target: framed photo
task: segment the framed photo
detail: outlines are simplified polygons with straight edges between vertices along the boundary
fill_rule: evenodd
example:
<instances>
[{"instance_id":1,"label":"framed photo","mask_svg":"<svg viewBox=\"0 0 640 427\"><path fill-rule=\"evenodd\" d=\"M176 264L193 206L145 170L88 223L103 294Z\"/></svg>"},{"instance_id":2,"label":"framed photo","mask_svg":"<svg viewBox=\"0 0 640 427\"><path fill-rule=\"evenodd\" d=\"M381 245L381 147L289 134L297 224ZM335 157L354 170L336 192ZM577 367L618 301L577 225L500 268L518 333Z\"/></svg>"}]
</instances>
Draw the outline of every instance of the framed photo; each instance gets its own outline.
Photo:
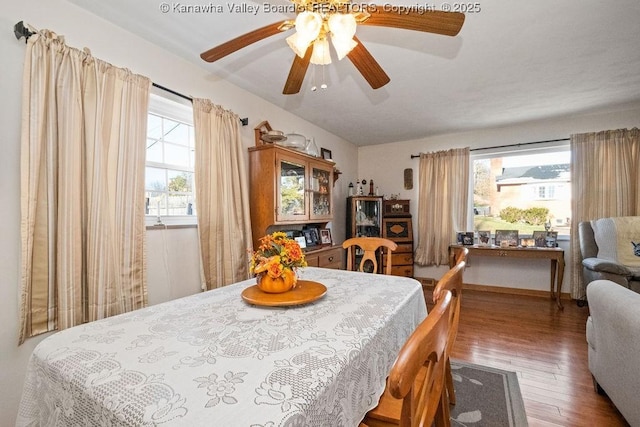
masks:
<instances>
[{"instance_id":1,"label":"framed photo","mask_svg":"<svg viewBox=\"0 0 640 427\"><path fill-rule=\"evenodd\" d=\"M329 229L320 229L320 239L322 244L332 244L331 234L331 230Z\"/></svg>"},{"instance_id":2,"label":"framed photo","mask_svg":"<svg viewBox=\"0 0 640 427\"><path fill-rule=\"evenodd\" d=\"M478 233L478 245L483 246L490 246L491 244L491 231L489 230L479 230Z\"/></svg>"},{"instance_id":3,"label":"framed photo","mask_svg":"<svg viewBox=\"0 0 640 427\"><path fill-rule=\"evenodd\" d=\"M303 236L299 236L301 237L296 237L294 238L295 240L299 245L301 249L307 248L306 247L306 238Z\"/></svg>"},{"instance_id":4,"label":"framed photo","mask_svg":"<svg viewBox=\"0 0 640 427\"><path fill-rule=\"evenodd\" d=\"M473 245L474 243L474 232L470 232L464 231L466 232L458 232L457 235L457 243L461 245Z\"/></svg>"},{"instance_id":5,"label":"framed photo","mask_svg":"<svg viewBox=\"0 0 640 427\"><path fill-rule=\"evenodd\" d=\"M320 244L319 234L318 233L318 229L316 228L311 228L303 230L303 234L305 238L306 244L307 247L314 246Z\"/></svg>"},{"instance_id":6,"label":"framed photo","mask_svg":"<svg viewBox=\"0 0 640 427\"><path fill-rule=\"evenodd\" d=\"M332 153L330 150L323 148L321 148L321 158L327 160L332 160Z\"/></svg>"},{"instance_id":7,"label":"framed photo","mask_svg":"<svg viewBox=\"0 0 640 427\"><path fill-rule=\"evenodd\" d=\"M536 247L547 247L551 248L557 246L557 239L558 231L534 231L532 236Z\"/></svg>"},{"instance_id":8,"label":"framed photo","mask_svg":"<svg viewBox=\"0 0 640 427\"><path fill-rule=\"evenodd\" d=\"M502 247L517 247L519 243L519 234L517 230L496 230L495 235L495 245Z\"/></svg>"},{"instance_id":9,"label":"framed photo","mask_svg":"<svg viewBox=\"0 0 640 427\"><path fill-rule=\"evenodd\" d=\"M472 232L464 232L463 235L462 244L465 245L469 246L474 245L474 232L470 231Z\"/></svg>"}]
</instances>

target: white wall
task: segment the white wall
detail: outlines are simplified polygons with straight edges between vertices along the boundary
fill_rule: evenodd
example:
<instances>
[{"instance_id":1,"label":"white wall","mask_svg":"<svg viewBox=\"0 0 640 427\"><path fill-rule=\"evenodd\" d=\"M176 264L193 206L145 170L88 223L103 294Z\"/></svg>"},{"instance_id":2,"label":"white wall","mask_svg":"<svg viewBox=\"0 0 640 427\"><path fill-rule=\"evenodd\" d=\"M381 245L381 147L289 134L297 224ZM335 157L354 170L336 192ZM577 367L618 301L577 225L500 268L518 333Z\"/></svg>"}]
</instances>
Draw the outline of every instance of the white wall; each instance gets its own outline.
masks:
<instances>
[{"instance_id":1,"label":"white wall","mask_svg":"<svg viewBox=\"0 0 640 427\"><path fill-rule=\"evenodd\" d=\"M331 150L337 165L344 173L335 186L336 213L333 225L333 237L338 241L344 240L345 206L348 180L355 179L357 164L357 147L338 137L236 87L212 77L207 71L102 20L63 0L30 0L23 2L5 2L0 10L0 55L2 62L0 125L2 132L0 139L0 310L0 427L14 425L26 365L33 348L44 336L29 339L23 346L17 347L18 335L20 268L20 137L22 72L25 49L24 40L17 41L12 30L15 23L22 21L39 29L46 28L64 36L68 45L78 48L89 47L94 56L147 76L157 83L190 96L206 98L249 119L249 125L242 129L243 141L247 147L254 145L253 128L266 119L274 128L287 132L295 131L315 138L318 145ZM196 256L198 249L195 228L171 230L155 230L147 232L149 275L149 302L156 303L199 291L199 264Z\"/></svg>"},{"instance_id":2,"label":"white wall","mask_svg":"<svg viewBox=\"0 0 640 427\"><path fill-rule=\"evenodd\" d=\"M566 138L573 134L623 128L640 127L640 104L629 104L613 109L607 113L579 115L548 120L532 122L512 126L437 136L416 140L362 147L358 148L358 178L372 180L379 186L381 195L398 194L401 199L410 199L415 235L417 230L417 215L419 159L410 159L411 154L466 147L475 148ZM514 261L507 263L494 259L477 257L470 260L470 266L465 273L465 283L549 291L549 261ZM415 277L441 278L447 267L415 267ZM567 265L564 278L563 292L569 292L569 262L571 258L568 241L562 241L558 244L565 249L565 261ZM403 179L404 168L413 168L414 182L414 190L404 190ZM384 164L392 167L379 167Z\"/></svg>"}]
</instances>

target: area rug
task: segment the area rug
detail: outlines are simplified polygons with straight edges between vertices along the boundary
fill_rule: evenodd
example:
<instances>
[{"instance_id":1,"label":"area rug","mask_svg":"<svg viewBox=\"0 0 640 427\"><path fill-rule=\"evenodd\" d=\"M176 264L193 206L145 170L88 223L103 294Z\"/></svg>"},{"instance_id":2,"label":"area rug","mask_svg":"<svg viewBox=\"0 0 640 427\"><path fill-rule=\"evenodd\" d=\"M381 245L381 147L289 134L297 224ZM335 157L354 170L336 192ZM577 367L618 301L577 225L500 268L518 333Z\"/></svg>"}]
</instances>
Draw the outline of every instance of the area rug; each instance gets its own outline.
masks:
<instances>
[{"instance_id":1,"label":"area rug","mask_svg":"<svg viewBox=\"0 0 640 427\"><path fill-rule=\"evenodd\" d=\"M527 419L516 373L456 360L452 360L451 365L456 395L456 405L451 406L451 426L496 427L506 426L511 427L528 427Z\"/></svg>"}]
</instances>

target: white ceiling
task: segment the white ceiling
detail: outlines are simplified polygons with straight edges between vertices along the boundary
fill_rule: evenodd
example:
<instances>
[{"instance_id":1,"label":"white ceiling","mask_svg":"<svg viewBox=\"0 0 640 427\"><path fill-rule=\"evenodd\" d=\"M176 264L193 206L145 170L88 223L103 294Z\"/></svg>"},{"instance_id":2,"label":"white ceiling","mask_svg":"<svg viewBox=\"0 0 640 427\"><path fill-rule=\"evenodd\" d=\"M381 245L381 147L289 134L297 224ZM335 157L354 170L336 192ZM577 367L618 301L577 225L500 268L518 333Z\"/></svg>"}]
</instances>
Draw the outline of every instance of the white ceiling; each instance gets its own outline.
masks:
<instances>
[{"instance_id":1,"label":"white ceiling","mask_svg":"<svg viewBox=\"0 0 640 427\"><path fill-rule=\"evenodd\" d=\"M263 2L250 0L167 2L171 8L167 14L160 11L162 0L69 0L74 3L208 70L217 78L223 78L357 145L378 144L580 113L610 110L621 104L640 101L640 0L622 0L611 2L596 0L487 0L479 2L479 13L468 13L458 37L451 37L380 27L359 27L357 35L390 77L391 83L373 91L348 59L326 66L324 77L329 86L326 90L310 91L314 75L319 86L323 67L311 65L298 95L282 95L282 89L294 56L284 40L289 32L270 37L211 64L200 59L201 52L259 27L294 16L266 11ZM178 13L173 6L221 4L224 13ZM434 5L441 10L443 2L427 3L414 1L376 2L376 4ZM257 6L258 14L230 12L228 6ZM270 0L271 5L288 5L288 0Z\"/></svg>"}]
</instances>

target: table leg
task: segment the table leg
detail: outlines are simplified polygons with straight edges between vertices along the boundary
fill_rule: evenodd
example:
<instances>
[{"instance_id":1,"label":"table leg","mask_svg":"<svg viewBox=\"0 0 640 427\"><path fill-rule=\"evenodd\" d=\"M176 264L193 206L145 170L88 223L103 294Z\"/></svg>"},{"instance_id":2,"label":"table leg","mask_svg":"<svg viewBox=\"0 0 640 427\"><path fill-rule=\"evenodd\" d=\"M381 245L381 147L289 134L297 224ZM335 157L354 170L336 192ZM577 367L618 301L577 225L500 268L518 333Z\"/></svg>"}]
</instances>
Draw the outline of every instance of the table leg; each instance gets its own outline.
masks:
<instances>
[{"instance_id":1,"label":"table leg","mask_svg":"<svg viewBox=\"0 0 640 427\"><path fill-rule=\"evenodd\" d=\"M550 262L551 262L550 269L550 295L552 299L555 298L556 273L557 269L557 260L555 259L551 259Z\"/></svg>"},{"instance_id":2,"label":"table leg","mask_svg":"<svg viewBox=\"0 0 640 427\"><path fill-rule=\"evenodd\" d=\"M557 282L557 293L556 298L557 304L560 309L564 308L561 301L561 291L563 282L565 265L564 258L562 255L557 261L558 266L557 277L556 284Z\"/></svg>"}]
</instances>

